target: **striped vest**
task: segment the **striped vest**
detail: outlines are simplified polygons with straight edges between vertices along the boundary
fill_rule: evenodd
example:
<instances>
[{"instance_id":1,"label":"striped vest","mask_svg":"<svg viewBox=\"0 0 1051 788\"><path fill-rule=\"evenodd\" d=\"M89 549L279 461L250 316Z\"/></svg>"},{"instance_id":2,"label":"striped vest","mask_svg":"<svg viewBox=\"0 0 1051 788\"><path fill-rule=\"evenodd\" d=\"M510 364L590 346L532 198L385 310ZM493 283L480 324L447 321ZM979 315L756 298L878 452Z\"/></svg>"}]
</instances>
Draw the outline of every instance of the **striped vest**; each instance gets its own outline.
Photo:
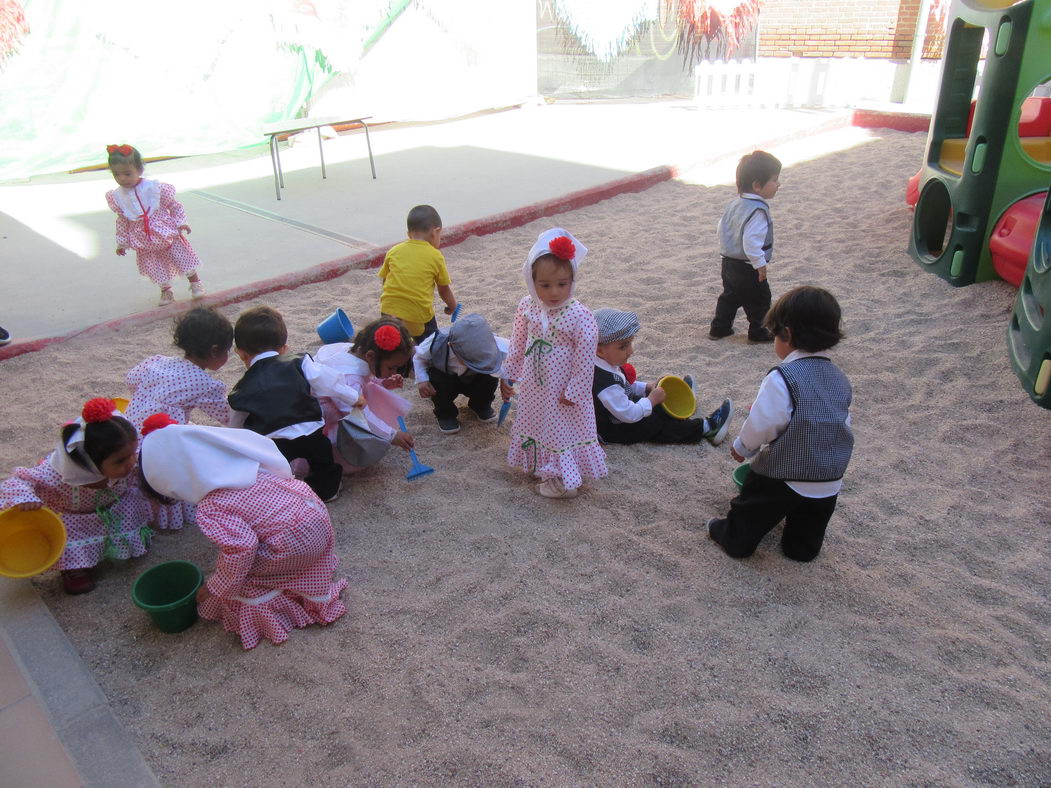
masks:
<instances>
[{"instance_id":1,"label":"striped vest","mask_svg":"<svg viewBox=\"0 0 1051 788\"><path fill-rule=\"evenodd\" d=\"M744 261L748 260L743 244L744 227L757 211L765 213L768 224L767 233L762 247L766 262L769 263L772 257L773 237L773 224L768 205L763 199L738 197L728 205L720 223L720 253L725 257Z\"/></svg>"},{"instance_id":2,"label":"striped vest","mask_svg":"<svg viewBox=\"0 0 1051 788\"><path fill-rule=\"evenodd\" d=\"M842 478L851 456L854 440L852 432L846 421L852 398L851 386L846 376L826 357L811 355L774 368L785 380L793 404L793 413L786 430L751 461L751 468L762 475L788 481L834 481Z\"/></svg>"}]
</instances>

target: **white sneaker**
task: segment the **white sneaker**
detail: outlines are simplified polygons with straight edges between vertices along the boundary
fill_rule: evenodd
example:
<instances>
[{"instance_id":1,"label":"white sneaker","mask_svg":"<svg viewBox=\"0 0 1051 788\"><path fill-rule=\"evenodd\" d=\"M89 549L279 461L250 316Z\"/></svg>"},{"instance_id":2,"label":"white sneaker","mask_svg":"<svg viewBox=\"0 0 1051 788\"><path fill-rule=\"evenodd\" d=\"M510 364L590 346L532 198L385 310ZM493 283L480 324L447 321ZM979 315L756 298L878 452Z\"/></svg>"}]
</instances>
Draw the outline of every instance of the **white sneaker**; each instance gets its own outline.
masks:
<instances>
[{"instance_id":1,"label":"white sneaker","mask_svg":"<svg viewBox=\"0 0 1051 788\"><path fill-rule=\"evenodd\" d=\"M556 477L542 482L537 486L537 491L541 496L554 499L569 498L574 498L577 494L577 489L567 489L564 485L561 479Z\"/></svg>"},{"instance_id":2,"label":"white sneaker","mask_svg":"<svg viewBox=\"0 0 1051 788\"><path fill-rule=\"evenodd\" d=\"M172 289L170 287L161 289L160 298L158 302L158 306L165 306L174 302L175 298Z\"/></svg>"},{"instance_id":3,"label":"white sneaker","mask_svg":"<svg viewBox=\"0 0 1051 788\"><path fill-rule=\"evenodd\" d=\"M199 280L194 282L190 282L191 297L196 299L202 297L206 292L202 284Z\"/></svg>"}]
</instances>

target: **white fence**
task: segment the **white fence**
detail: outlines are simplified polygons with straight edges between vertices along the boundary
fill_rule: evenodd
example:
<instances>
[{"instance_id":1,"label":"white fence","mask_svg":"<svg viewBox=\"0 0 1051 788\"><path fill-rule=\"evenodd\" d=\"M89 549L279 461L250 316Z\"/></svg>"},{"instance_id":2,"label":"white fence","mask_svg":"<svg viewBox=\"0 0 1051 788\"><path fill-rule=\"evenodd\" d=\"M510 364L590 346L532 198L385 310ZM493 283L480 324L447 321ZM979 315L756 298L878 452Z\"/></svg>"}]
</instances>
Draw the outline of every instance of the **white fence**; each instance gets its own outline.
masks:
<instances>
[{"instance_id":1,"label":"white fence","mask_svg":"<svg viewBox=\"0 0 1051 788\"><path fill-rule=\"evenodd\" d=\"M786 107L851 106L861 99L859 87L871 72L865 58L766 58L754 61L702 62L695 67L695 100L700 107Z\"/></svg>"},{"instance_id":2,"label":"white fence","mask_svg":"<svg viewBox=\"0 0 1051 788\"><path fill-rule=\"evenodd\" d=\"M702 62L694 69L694 95L697 106L704 107L851 107L863 102L882 102L901 101L908 75L906 63L858 57L840 58L762 58L754 61ZM916 94L920 102L933 104L940 75L940 61L925 61L918 66Z\"/></svg>"}]
</instances>

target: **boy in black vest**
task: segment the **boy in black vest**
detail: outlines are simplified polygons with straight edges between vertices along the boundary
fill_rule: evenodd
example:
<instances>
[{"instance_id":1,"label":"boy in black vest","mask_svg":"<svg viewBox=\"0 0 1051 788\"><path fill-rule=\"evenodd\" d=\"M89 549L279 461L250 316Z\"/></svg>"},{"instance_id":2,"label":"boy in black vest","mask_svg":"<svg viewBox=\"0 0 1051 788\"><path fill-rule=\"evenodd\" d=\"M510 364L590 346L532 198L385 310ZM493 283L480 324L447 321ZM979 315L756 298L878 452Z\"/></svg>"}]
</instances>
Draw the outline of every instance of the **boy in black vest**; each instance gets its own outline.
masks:
<instances>
[{"instance_id":1,"label":"boy in black vest","mask_svg":"<svg viewBox=\"0 0 1051 788\"><path fill-rule=\"evenodd\" d=\"M462 317L446 329L441 329L424 339L417 347L413 360L414 371L420 396L432 399L434 414L441 432L451 434L459 431L458 409L454 401L461 394L468 398L468 406L481 422L494 422L498 417L492 406L504 357L508 348L508 340L494 335L484 317L474 313Z\"/></svg>"},{"instance_id":2,"label":"boy in black vest","mask_svg":"<svg viewBox=\"0 0 1051 788\"><path fill-rule=\"evenodd\" d=\"M731 400L727 399L705 419L676 419L657 406L665 400L665 392L654 384L628 379L623 368L633 353L633 338L641 328L635 313L605 308L594 312L598 329L598 343L595 362L593 392L598 436L605 443L632 444L644 441L669 444L695 444L707 439L712 445L719 445L725 438L733 412ZM686 380L692 388L692 378L685 376Z\"/></svg>"},{"instance_id":3,"label":"boy in black vest","mask_svg":"<svg viewBox=\"0 0 1051 788\"><path fill-rule=\"evenodd\" d=\"M234 412L230 426L240 426L270 437L287 460L304 459L311 467L304 480L323 502L330 502L337 498L341 489L342 469L334 460L331 443L322 431L324 424L318 396L329 396L346 405L348 410L358 402L360 393L345 385L338 371L316 364L308 354L291 354L287 352L287 330L281 315L272 308L261 306L246 310L238 317L234 329L235 351L248 370L229 393L228 400Z\"/></svg>"},{"instance_id":4,"label":"boy in black vest","mask_svg":"<svg viewBox=\"0 0 1051 788\"><path fill-rule=\"evenodd\" d=\"M781 161L765 151L756 151L741 158L736 171L736 179L739 196L728 205L718 227L720 251L722 257L721 272L723 291L718 298L708 338L717 340L734 334L732 326L738 310L742 306L749 322L748 339L752 343L772 341L772 337L763 326L763 320L771 302L771 293L767 278L767 266L773 255L773 227L768 202L778 192Z\"/></svg>"},{"instance_id":5,"label":"boy in black vest","mask_svg":"<svg viewBox=\"0 0 1051 788\"><path fill-rule=\"evenodd\" d=\"M782 520L786 520L780 548L788 558L808 562L819 554L828 522L834 511L854 442L849 413L852 396L850 381L824 353L842 339L840 306L834 297L822 288L802 285L783 294L767 315L764 325L774 336L774 351L783 362L765 376L749 415L730 451L738 463L752 457L750 470L739 495L731 501L728 516L707 521L708 534L733 558L750 556L764 536Z\"/></svg>"}]
</instances>

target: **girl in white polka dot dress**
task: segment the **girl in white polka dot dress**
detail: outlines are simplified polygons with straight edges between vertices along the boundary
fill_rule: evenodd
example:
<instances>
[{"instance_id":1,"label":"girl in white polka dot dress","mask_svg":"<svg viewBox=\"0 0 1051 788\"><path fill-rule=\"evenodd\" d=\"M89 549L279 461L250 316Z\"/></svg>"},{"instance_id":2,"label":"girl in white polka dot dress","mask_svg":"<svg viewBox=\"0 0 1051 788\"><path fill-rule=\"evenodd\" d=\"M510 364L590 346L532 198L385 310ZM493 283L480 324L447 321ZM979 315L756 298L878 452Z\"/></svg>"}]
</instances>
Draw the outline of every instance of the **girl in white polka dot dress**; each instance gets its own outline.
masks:
<instances>
[{"instance_id":1,"label":"girl in white polka dot dress","mask_svg":"<svg viewBox=\"0 0 1051 788\"><path fill-rule=\"evenodd\" d=\"M222 425L229 424L230 412L225 384L207 373L221 368L227 362L233 339L233 327L225 316L212 308L198 307L184 313L176 320L173 333L174 345L184 351L183 358L161 355L151 356L131 369L125 379L133 394L125 415L140 430L146 417L156 413L164 413L180 424L189 423L191 411L196 408ZM168 506L153 502L153 522L156 529L176 530L193 521L193 505L180 502Z\"/></svg>"},{"instance_id":2,"label":"girl in white polka dot dress","mask_svg":"<svg viewBox=\"0 0 1051 788\"><path fill-rule=\"evenodd\" d=\"M192 297L197 298L205 293L197 272L201 262L184 234L191 232L183 206L176 198L174 186L142 177L144 167L140 152L130 145L107 145L109 169L120 188L107 192L106 198L110 208L116 215L116 253L123 257L129 249L135 249L139 273L147 277L161 288L159 306L174 302L171 280L182 274L189 280Z\"/></svg>"},{"instance_id":3,"label":"girl in white polka dot dress","mask_svg":"<svg viewBox=\"0 0 1051 788\"><path fill-rule=\"evenodd\" d=\"M125 559L144 555L150 543L150 507L132 478L128 478L135 467L138 443L136 429L117 411L114 401L96 397L84 405L80 418L64 425L57 448L35 467L18 467L0 486L0 512L9 508L33 510L46 506L61 517L67 533L67 544L56 568L61 570L64 589L71 594L87 593L95 587L93 568L106 558Z\"/></svg>"},{"instance_id":4,"label":"girl in white polka dot dress","mask_svg":"<svg viewBox=\"0 0 1051 788\"><path fill-rule=\"evenodd\" d=\"M307 484L294 478L288 463L271 439L249 430L174 424L157 428L169 419L160 414L146 421L141 449L141 474L146 492L197 504L197 522L203 534L219 548L215 568L198 593L198 612L202 618L221 622L226 631L238 634L244 649L254 648L264 637L276 645L285 641L294 628L333 623L347 612L340 597L347 586L347 579L334 577L340 560L333 552L334 532L326 507Z\"/></svg>"},{"instance_id":5,"label":"girl in white polka dot dress","mask_svg":"<svg viewBox=\"0 0 1051 788\"><path fill-rule=\"evenodd\" d=\"M541 480L536 492L548 498L573 498L585 478L597 479L607 475L604 452L598 442L592 394L593 361L597 346L597 326L592 312L572 296L579 265L588 250L562 227L542 232L528 255L522 271L529 293L520 301L515 315L510 345L501 376L501 391L505 400L515 392L504 380L518 380L519 393L508 456L509 465L525 470Z\"/></svg>"}]
</instances>

